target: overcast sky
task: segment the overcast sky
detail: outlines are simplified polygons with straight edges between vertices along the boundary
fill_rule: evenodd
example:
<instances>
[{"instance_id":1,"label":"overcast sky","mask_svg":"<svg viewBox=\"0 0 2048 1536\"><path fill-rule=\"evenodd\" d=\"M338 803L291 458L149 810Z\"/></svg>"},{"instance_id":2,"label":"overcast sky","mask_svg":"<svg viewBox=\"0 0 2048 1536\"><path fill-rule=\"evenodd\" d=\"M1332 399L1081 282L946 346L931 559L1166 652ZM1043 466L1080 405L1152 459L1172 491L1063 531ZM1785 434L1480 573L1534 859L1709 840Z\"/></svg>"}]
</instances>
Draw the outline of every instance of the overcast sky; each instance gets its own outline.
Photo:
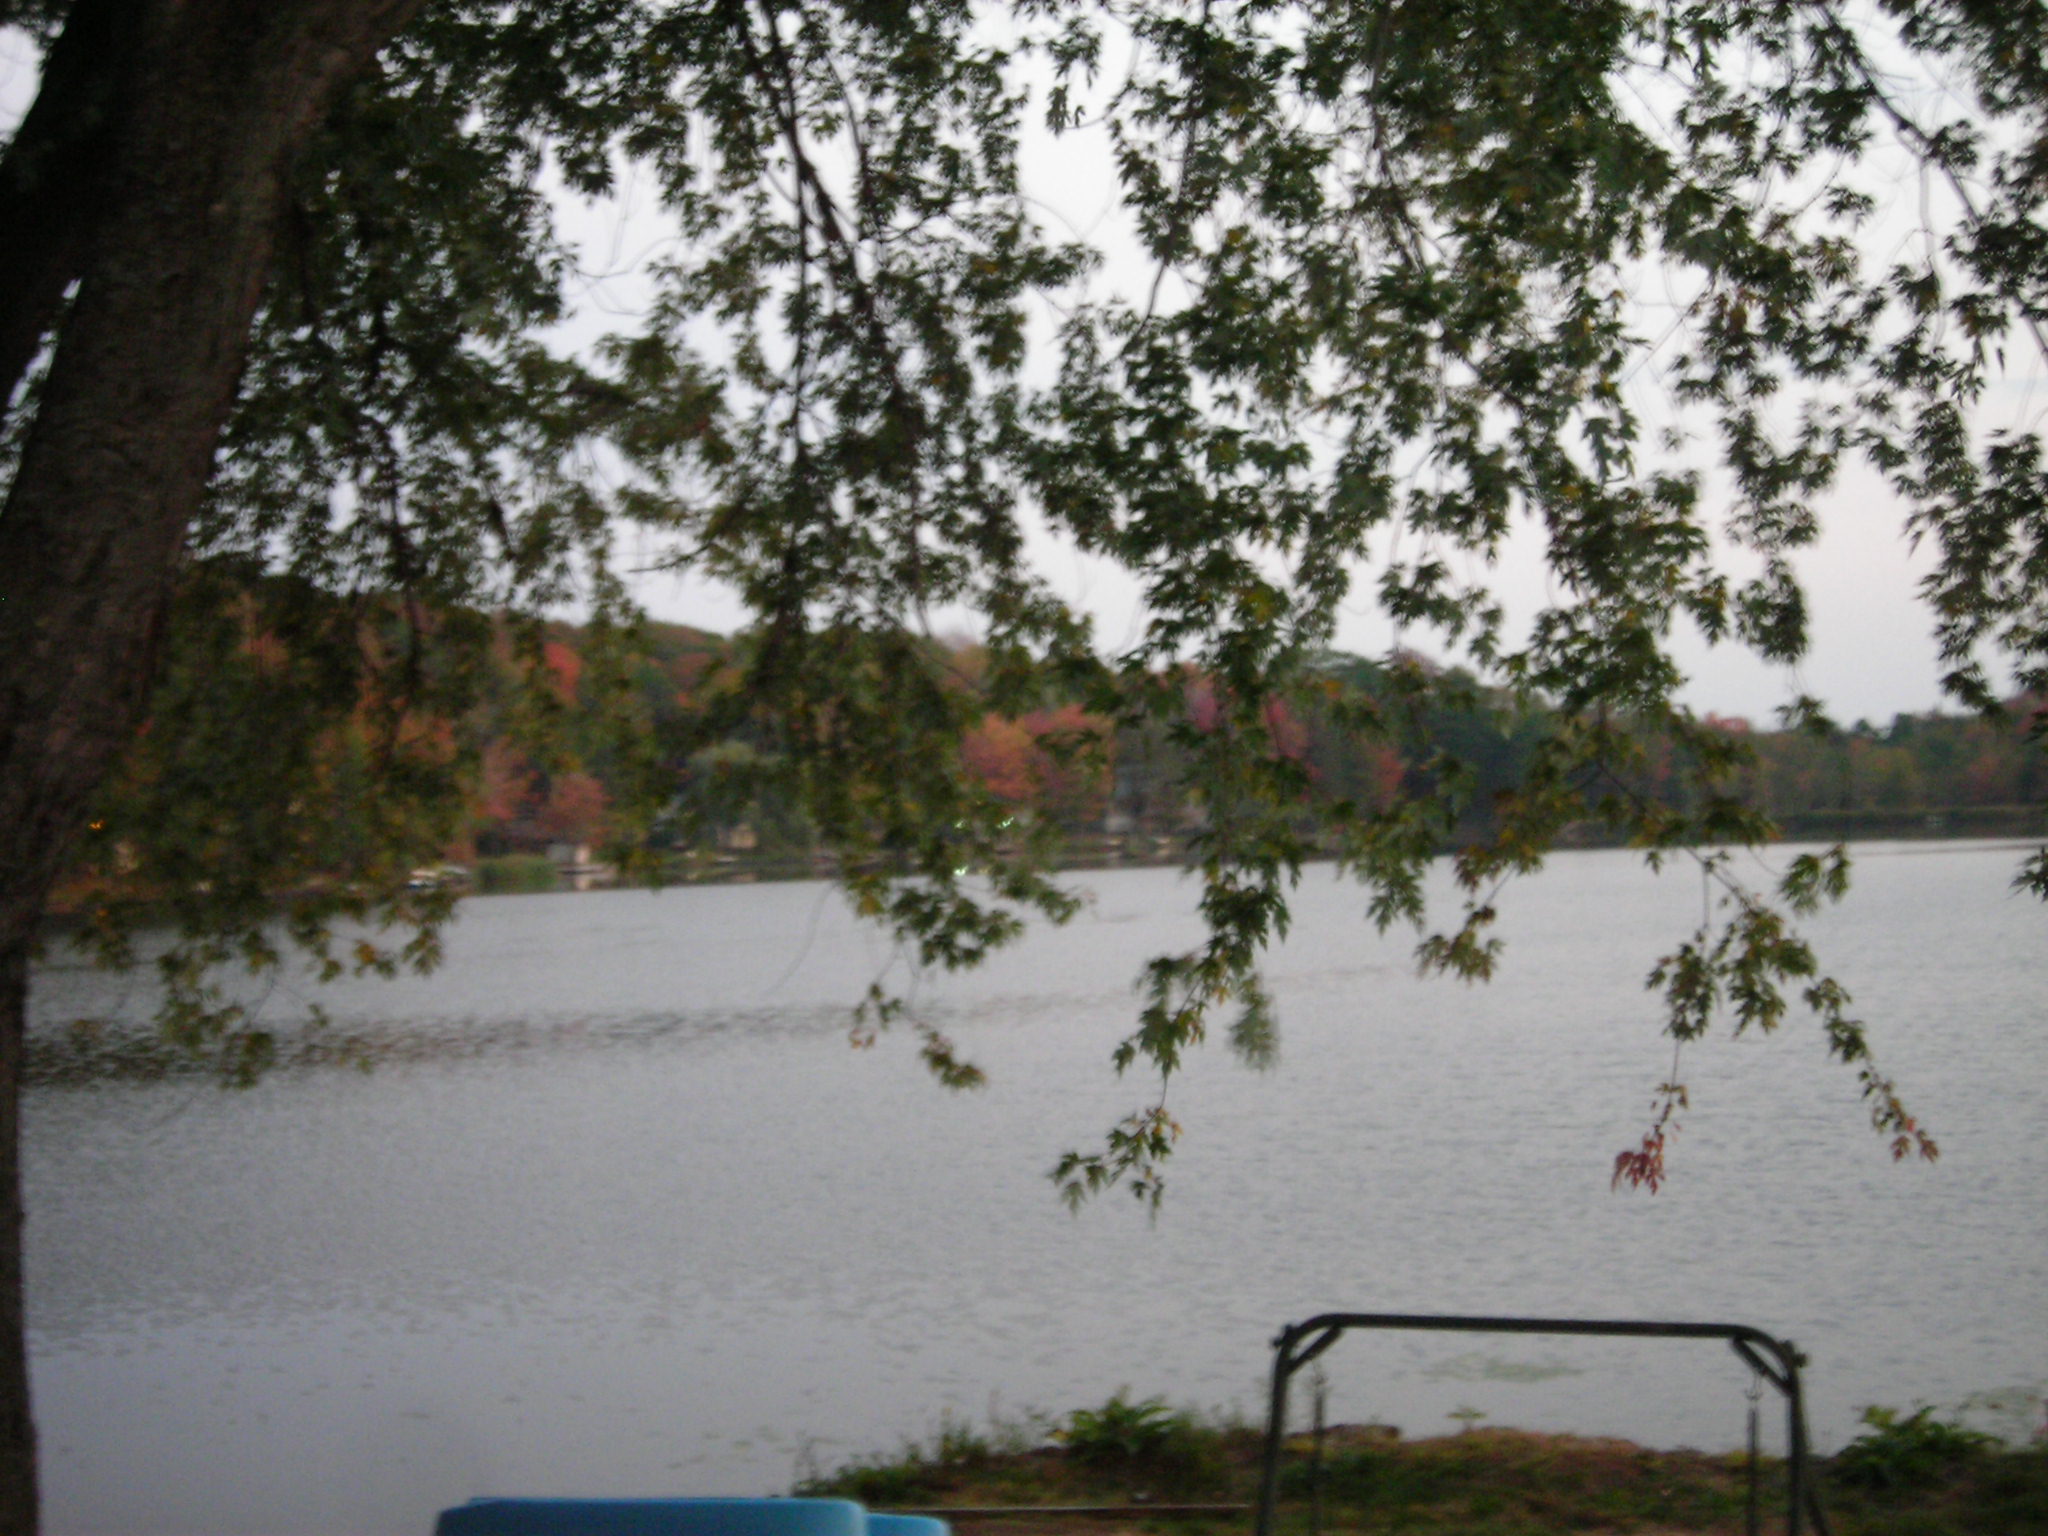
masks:
<instances>
[{"instance_id":1,"label":"overcast sky","mask_svg":"<svg viewBox=\"0 0 2048 1536\"><path fill-rule=\"evenodd\" d=\"M1941 709L1936 661L1926 611L1915 598L1915 582L1927 561L1909 559L1895 506L1878 497L1857 505L1846 494L1828 511L1826 535L1799 563L1809 580L1813 652L1796 672L1765 665L1735 646L1708 647L1694 635L1680 639L1680 663L1693 679L1682 696L1696 710L1747 717L1761 726L1771 723L1774 711L1801 692L1821 698L1844 725L1864 718L1882 726L1898 714ZM1111 566L1041 542L1039 564L1056 590L1095 620L1099 639L1111 646L1136 639L1142 615L1132 581ZM641 598L655 617L726 633L744 625L748 617L735 597L705 583L654 574L637 583ZM1368 655L1384 653L1395 636L1371 605L1369 580L1364 580L1336 637L1340 648ZM1543 590L1532 553L1519 550L1498 570L1513 612L1528 613Z\"/></svg>"}]
</instances>

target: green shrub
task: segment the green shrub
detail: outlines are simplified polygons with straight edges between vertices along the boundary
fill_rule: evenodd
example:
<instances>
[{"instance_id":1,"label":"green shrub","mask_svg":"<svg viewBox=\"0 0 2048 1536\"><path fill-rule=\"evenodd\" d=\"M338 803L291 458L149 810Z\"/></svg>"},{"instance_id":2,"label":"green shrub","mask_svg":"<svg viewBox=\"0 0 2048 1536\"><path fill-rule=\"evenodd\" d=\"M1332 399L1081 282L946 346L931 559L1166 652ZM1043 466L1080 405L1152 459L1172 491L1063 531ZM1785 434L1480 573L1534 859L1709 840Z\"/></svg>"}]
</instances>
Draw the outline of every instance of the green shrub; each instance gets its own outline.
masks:
<instances>
[{"instance_id":1,"label":"green shrub","mask_svg":"<svg viewBox=\"0 0 2048 1536\"><path fill-rule=\"evenodd\" d=\"M1133 1461L1157 1453L1190 1427L1186 1416L1170 1410L1162 1399L1155 1397L1136 1402L1129 1401L1123 1388L1098 1409L1075 1410L1056 1436L1076 1460L1098 1464Z\"/></svg>"},{"instance_id":2,"label":"green shrub","mask_svg":"<svg viewBox=\"0 0 2048 1536\"><path fill-rule=\"evenodd\" d=\"M1225 1447L1230 1431L1208 1427L1189 1411L1171 1409L1158 1397L1133 1402L1123 1388L1100 1408L1074 1411L1053 1434L1074 1464L1113 1479L1141 1478L1151 1495L1189 1496L1228 1481Z\"/></svg>"},{"instance_id":3,"label":"green shrub","mask_svg":"<svg viewBox=\"0 0 2048 1536\"><path fill-rule=\"evenodd\" d=\"M1933 1407L1924 1405L1912 1413L1878 1406L1865 1407L1861 1419L1869 1428L1841 1450L1831 1462L1835 1478L1846 1486L1875 1489L1894 1489L1929 1486L1952 1477L1965 1463L1983 1456L1999 1444L1994 1436L1933 1417Z\"/></svg>"}]
</instances>

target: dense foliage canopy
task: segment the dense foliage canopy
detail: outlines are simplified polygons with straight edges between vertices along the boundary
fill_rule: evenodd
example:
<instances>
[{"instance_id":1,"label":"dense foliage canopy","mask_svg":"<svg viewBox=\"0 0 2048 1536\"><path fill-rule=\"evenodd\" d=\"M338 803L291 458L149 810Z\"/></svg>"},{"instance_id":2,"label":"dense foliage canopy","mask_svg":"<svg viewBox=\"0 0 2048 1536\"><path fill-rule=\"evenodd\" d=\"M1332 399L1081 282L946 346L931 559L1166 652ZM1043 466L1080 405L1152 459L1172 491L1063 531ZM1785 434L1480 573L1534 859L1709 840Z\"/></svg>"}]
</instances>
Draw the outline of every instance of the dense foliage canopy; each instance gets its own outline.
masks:
<instances>
[{"instance_id":1,"label":"dense foliage canopy","mask_svg":"<svg viewBox=\"0 0 2048 1536\"><path fill-rule=\"evenodd\" d=\"M623 683L631 644L627 529L668 535L661 558L737 584L759 621L699 709L700 743L748 733L747 772L775 777L842 859L849 885L929 965L969 964L1032 911L1068 909L961 748L983 717L1068 703L1102 727L1164 732L1197 803L1208 946L1150 963L1143 1023L1117 1056L1170 1074L1219 1006L1243 1010L1246 1039L1269 1026L1255 968L1304 857L1330 852L1363 879L1375 920L1422 922L1421 868L1469 819L1477 765L1447 749L1390 804L1343 796L1274 739L1287 706L1336 709L1357 738L1391 740L1468 678L1400 662L1349 692L1318 662L1358 581L1421 644L1468 660L1501 710L1555 709L1557 721L1458 852L1463 918L1424 943L1425 964L1486 975L1495 892L1570 824L1594 817L1653 850L1765 838L1769 826L1730 790L1743 752L1676 705L1672 634L1685 625L1791 663L1806 641L1794 558L1851 455L1886 472L1911 529L1942 550L1929 593L1957 699L1991 712L2005 683L2048 683L2048 523L2038 434L1983 408L1987 394L2042 367L2043 32L2033 6L1620 5L650 5L428 5L343 92L293 167L244 374L181 568L175 648L116 823L96 817L97 845L208 937L177 963L271 954L262 923L283 886L298 935L324 952L334 915L432 917L402 886L475 782L478 752L461 730L509 633L548 712L540 629L489 621L575 603L598 616L601 675ZM1693 1033L1728 999L1741 1023L1773 1024L1813 961L1765 901L1730 885L1725 913L1659 966L1674 1032ZM629 192L661 206L637 311L618 335L571 350L561 329L589 278L557 227L574 201ZM1038 528L1126 566L1144 585L1144 633L1107 654L1032 568ZM1068 135L1112 156L1121 218L1095 247L1054 234L1032 175ZM1483 571L1521 518L1541 525L1553 600L1527 629L1510 628ZM1076 1189L1131 1171L1148 1193L1172 1130L1156 1106L1066 1169ZM963 688L924 640L933 616L967 611L985 628L987 665ZM679 752L639 752L627 834L671 797ZM55 92L71 6L14 18L43 30ZM1846 1055L1862 1040L1825 984L1811 996ZM187 989L178 1007L195 1038L235 1020ZM1676 797L1638 792L1650 753L1691 780ZM9 423L16 446L36 422L32 372ZM1798 905L1830 883L1802 862L1788 891ZM1880 1122L1903 1134L1904 1114L1873 1075ZM1903 180L1920 184L1911 227L1896 227ZM101 939L121 954L120 907L107 902Z\"/></svg>"},{"instance_id":2,"label":"dense foliage canopy","mask_svg":"<svg viewBox=\"0 0 2048 1536\"><path fill-rule=\"evenodd\" d=\"M247 1067L261 1040L208 999L198 961L276 962L272 906L332 964L392 962L379 946L330 953L337 918L434 919L402 874L436 848L484 772L474 713L514 659L533 752L554 751L543 614L575 610L596 625L583 686L616 696L607 756L624 841L652 825L693 753L744 739L728 764L802 807L854 897L928 966L971 964L1031 914L1071 908L963 743L988 720L1072 709L1060 752L1083 761L1117 733L1172 743L1209 939L1145 965L1140 1018L1114 1060L1165 1081L1217 1018L1256 1056L1272 1039L1257 967L1305 858L1331 856L1361 881L1373 920L1423 926L1422 962L1473 979L1492 971L1495 898L1576 823L1699 860L1722 901L1653 971L1674 1038L1813 1010L1899 1152L1930 1149L1791 920L1844 885L1839 856L1795 858L1776 892L1743 887L1709 847L1771 835L1739 784L1745 743L1680 707L1673 638L1689 630L1791 664L1807 643L1797 563L1847 465L1874 466L1937 561L1925 591L1954 699L1987 715L2048 687L2048 467L2023 388L2048 366L2048 13L2038 0L1328 0L1023 0L385 1L0 0L41 58L40 94L0 154L0 375L7 387L0 536L0 801L14 1032L30 925L62 872L84 866L174 903L194 942L169 963L178 1023ZM664 561L733 583L756 616L732 660L696 690L687 740L637 728L629 569L655 542ZM1475 765L1447 748L1386 797L1345 796L1283 739L1290 718L1336 718L1358 743L1413 740L1415 720L1452 705L1550 721L1474 826ZM659 204L618 333L593 342L590 262L559 228L580 198ZM1033 565L1042 537L1117 563L1142 586L1142 632L1106 648ZM1059 1173L1074 1196L1123 1178L1150 1196L1175 1130L1161 1093ZM1325 664L1341 606L1366 599L1400 624L1407 645L1357 688ZM1537 531L1551 584L1534 621L1510 623L1487 569L1517 527ZM1114 210L1083 237L1057 211L1077 143L1114 187ZM1422 906L1425 864L1451 845L1463 907L1440 922ZM928 635L973 614L985 660L967 684ZM1662 1177L1663 1117L1618 1172ZM121 954L120 904L107 901L96 937ZM1824 729L1823 702L1797 698L1790 719ZM2019 877L2048 896L2048 848ZM1651 760L1683 793L1642 792ZM928 1034L941 1073L971 1074Z\"/></svg>"}]
</instances>

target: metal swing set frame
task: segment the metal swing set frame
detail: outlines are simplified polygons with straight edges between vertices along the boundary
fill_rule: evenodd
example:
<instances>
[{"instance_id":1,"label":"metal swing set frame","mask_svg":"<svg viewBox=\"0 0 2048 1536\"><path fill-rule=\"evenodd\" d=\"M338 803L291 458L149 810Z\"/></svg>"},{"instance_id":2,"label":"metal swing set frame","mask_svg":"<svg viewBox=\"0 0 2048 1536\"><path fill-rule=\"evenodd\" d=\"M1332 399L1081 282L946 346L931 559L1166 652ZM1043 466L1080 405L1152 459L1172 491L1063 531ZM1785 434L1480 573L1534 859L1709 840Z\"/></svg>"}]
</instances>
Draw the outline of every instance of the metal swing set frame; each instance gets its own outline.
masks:
<instances>
[{"instance_id":1,"label":"metal swing set frame","mask_svg":"<svg viewBox=\"0 0 2048 1536\"><path fill-rule=\"evenodd\" d=\"M1292 1377L1352 1330L1450 1331L1653 1338L1725 1340L1761 1380L1769 1380L1784 1401L1786 1412L1786 1536L1830 1535L1812 1479L1800 1373L1803 1357L1793 1345L1748 1325L1720 1323L1334 1312L1286 1326L1273 1340L1274 1359L1255 1536L1275 1536L1280 1467ZM1760 1532L1758 1440L1753 1400L1750 1420L1747 1529L1751 1536Z\"/></svg>"}]
</instances>

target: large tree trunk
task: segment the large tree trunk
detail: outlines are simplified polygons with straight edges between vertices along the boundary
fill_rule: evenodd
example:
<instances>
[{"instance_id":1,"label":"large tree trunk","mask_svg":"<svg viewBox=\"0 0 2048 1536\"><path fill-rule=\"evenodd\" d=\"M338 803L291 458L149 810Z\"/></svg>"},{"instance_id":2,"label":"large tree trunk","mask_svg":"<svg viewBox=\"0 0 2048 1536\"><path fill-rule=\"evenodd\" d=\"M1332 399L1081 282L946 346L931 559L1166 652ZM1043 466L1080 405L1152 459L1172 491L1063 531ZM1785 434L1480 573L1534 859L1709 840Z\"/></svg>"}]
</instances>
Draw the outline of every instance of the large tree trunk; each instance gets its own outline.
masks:
<instances>
[{"instance_id":1,"label":"large tree trunk","mask_svg":"<svg viewBox=\"0 0 2048 1536\"><path fill-rule=\"evenodd\" d=\"M27 956L43 904L87 800L136 726L155 675L159 640L187 529L202 500L260 296L292 162L339 89L359 73L423 0L143 0L122 46L73 49L65 89L77 89L94 56L120 80L118 119L95 128L93 195L72 200L32 238L11 230L11 261L42 274L33 288L0 296L0 304L46 301L54 266L77 288L56 329L56 347L0 521L0 1534L33 1532L38 1515L24 1340L17 1115ZM106 8L81 0L76 16L99 18ZM46 253L19 249L37 237L51 242Z\"/></svg>"},{"instance_id":2,"label":"large tree trunk","mask_svg":"<svg viewBox=\"0 0 2048 1536\"><path fill-rule=\"evenodd\" d=\"M26 945L11 945L0 951L0 1532L33 1532L37 1517L35 1442L26 1374L23 1266L23 1214L20 1157L20 1074L27 987L28 955Z\"/></svg>"}]
</instances>

